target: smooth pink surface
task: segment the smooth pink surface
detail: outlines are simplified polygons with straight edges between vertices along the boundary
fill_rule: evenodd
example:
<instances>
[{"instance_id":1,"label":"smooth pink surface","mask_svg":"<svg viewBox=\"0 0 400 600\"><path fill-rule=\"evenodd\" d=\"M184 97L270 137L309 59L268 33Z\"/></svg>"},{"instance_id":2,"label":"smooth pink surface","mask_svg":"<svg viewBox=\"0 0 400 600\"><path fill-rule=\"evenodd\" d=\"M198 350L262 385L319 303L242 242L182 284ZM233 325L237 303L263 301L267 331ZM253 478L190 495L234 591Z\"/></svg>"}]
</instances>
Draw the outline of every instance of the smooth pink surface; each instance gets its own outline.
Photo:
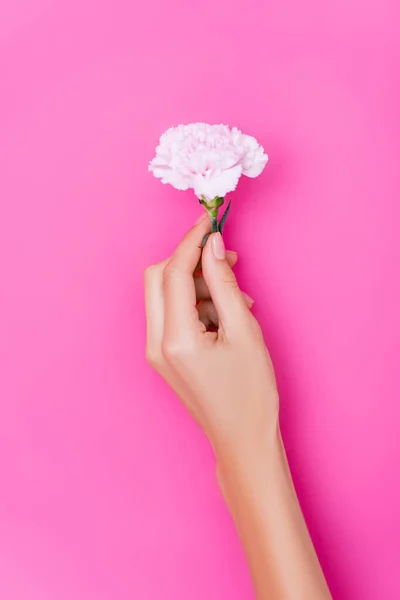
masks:
<instances>
[{"instance_id":1,"label":"smooth pink surface","mask_svg":"<svg viewBox=\"0 0 400 600\"><path fill-rule=\"evenodd\" d=\"M146 172L159 134L169 125L199 120L234 124L259 138L271 156L269 165L260 179L240 182L225 235L229 246L239 252L238 278L253 298L274 359L281 392L283 431L302 505L335 600L399 600L400 488L399 476L400 340L399 156L400 152L399 4L394 0L279 1L251 0L156 1L137 4L127 0L4 0L0 10L0 196L1 200L0 425L0 596L2 600L251 600L253 596L243 554L214 479L214 459L202 436L164 384L145 364L142 271L146 265L165 257L200 213L194 197L161 185Z\"/></svg>"}]
</instances>

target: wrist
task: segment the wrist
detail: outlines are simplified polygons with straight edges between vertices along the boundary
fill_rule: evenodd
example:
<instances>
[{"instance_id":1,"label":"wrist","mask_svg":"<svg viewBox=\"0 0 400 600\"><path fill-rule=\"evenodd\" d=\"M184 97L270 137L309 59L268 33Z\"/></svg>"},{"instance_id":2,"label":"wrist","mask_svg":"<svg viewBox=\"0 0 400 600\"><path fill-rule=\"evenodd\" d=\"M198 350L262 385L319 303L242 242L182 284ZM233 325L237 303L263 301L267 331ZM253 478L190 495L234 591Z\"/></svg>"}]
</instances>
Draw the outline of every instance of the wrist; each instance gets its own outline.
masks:
<instances>
[{"instance_id":1,"label":"wrist","mask_svg":"<svg viewBox=\"0 0 400 600\"><path fill-rule=\"evenodd\" d=\"M252 438L249 442L222 446L216 452L216 470L218 483L224 496L227 501L232 492L238 489L244 491L253 487L261 480L265 481L271 480L279 472L283 471L290 475L278 421L264 435Z\"/></svg>"}]
</instances>

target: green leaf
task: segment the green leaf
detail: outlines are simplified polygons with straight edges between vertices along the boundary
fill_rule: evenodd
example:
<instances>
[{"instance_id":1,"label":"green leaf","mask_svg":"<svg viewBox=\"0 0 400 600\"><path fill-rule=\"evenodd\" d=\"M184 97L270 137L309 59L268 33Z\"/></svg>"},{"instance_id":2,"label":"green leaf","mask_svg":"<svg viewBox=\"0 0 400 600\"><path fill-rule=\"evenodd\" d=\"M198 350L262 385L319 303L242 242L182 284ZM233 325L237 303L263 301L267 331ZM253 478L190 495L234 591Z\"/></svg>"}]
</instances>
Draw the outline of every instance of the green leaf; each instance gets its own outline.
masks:
<instances>
[{"instance_id":1,"label":"green leaf","mask_svg":"<svg viewBox=\"0 0 400 600\"><path fill-rule=\"evenodd\" d=\"M230 200L223 214L219 223L219 231L221 234L222 235L225 224L230 210L231 202Z\"/></svg>"}]
</instances>

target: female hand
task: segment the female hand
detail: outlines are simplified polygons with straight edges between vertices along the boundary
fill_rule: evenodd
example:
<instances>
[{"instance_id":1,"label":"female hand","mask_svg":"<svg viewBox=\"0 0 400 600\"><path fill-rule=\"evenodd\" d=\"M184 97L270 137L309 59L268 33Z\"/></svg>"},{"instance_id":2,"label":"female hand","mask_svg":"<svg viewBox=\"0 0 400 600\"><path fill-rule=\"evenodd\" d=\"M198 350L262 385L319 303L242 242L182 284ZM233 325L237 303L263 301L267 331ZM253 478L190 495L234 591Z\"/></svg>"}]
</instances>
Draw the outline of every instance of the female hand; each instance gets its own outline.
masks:
<instances>
[{"instance_id":1,"label":"female hand","mask_svg":"<svg viewBox=\"0 0 400 600\"><path fill-rule=\"evenodd\" d=\"M257 599L294 600L327 600L331 598L303 518L291 477L279 431L278 414L278 397L273 370L259 325L249 310L250 303L241 292L231 268L235 261L234 254L226 254L220 233L211 234L203 251L199 249L203 237L209 231L208 216L191 228L170 259L145 270L145 285L147 324L147 359L176 392L208 437L216 452L218 479L224 496L235 522L244 547ZM195 274L200 259L202 275Z\"/></svg>"},{"instance_id":2,"label":"female hand","mask_svg":"<svg viewBox=\"0 0 400 600\"><path fill-rule=\"evenodd\" d=\"M273 369L259 325L249 310L252 301L240 292L232 267L236 261L236 254L225 252L223 240L219 232L210 236L202 253L200 245L205 234L209 232L209 222L206 214L187 234L171 257L145 270L145 289L147 324L147 360L175 391L209 438L217 454L223 447L244 452L259 439L265 440L270 435L275 436L278 428L278 397ZM194 274L201 260L202 275Z\"/></svg>"}]
</instances>

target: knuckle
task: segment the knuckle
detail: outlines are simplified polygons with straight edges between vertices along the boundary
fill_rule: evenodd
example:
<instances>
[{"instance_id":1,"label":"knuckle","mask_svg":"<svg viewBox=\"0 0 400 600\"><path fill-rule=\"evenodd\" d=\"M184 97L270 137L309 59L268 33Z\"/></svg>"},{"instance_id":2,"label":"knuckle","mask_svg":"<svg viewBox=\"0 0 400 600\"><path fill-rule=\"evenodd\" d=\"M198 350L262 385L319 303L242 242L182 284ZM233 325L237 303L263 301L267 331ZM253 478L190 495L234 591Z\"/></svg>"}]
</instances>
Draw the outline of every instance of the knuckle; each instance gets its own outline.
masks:
<instances>
[{"instance_id":1,"label":"knuckle","mask_svg":"<svg viewBox=\"0 0 400 600\"><path fill-rule=\"evenodd\" d=\"M249 348L253 348L260 344L264 347L263 335L262 330L260 325L253 315L248 311L243 315L243 317L238 325L238 335L242 341L245 346Z\"/></svg>"},{"instance_id":2,"label":"knuckle","mask_svg":"<svg viewBox=\"0 0 400 600\"><path fill-rule=\"evenodd\" d=\"M146 360L149 365L155 370L157 371L161 369L164 363L164 359L162 354L161 351L155 349L149 346L146 349Z\"/></svg>"},{"instance_id":3,"label":"knuckle","mask_svg":"<svg viewBox=\"0 0 400 600\"><path fill-rule=\"evenodd\" d=\"M180 360L182 353L182 348L181 344L177 343L176 341L168 340L163 343L162 350L163 355L166 361L170 364L174 364Z\"/></svg>"},{"instance_id":4,"label":"knuckle","mask_svg":"<svg viewBox=\"0 0 400 600\"><path fill-rule=\"evenodd\" d=\"M146 267L143 274L145 282L148 280L152 279L153 276L157 273L158 273L159 268L158 265L151 265L147 267Z\"/></svg>"},{"instance_id":5,"label":"knuckle","mask_svg":"<svg viewBox=\"0 0 400 600\"><path fill-rule=\"evenodd\" d=\"M168 364L172 365L176 365L180 364L189 358L193 355L194 349L192 345L188 342L176 339L176 340L170 339L172 340L164 340L162 347L162 353L164 357Z\"/></svg>"}]
</instances>

